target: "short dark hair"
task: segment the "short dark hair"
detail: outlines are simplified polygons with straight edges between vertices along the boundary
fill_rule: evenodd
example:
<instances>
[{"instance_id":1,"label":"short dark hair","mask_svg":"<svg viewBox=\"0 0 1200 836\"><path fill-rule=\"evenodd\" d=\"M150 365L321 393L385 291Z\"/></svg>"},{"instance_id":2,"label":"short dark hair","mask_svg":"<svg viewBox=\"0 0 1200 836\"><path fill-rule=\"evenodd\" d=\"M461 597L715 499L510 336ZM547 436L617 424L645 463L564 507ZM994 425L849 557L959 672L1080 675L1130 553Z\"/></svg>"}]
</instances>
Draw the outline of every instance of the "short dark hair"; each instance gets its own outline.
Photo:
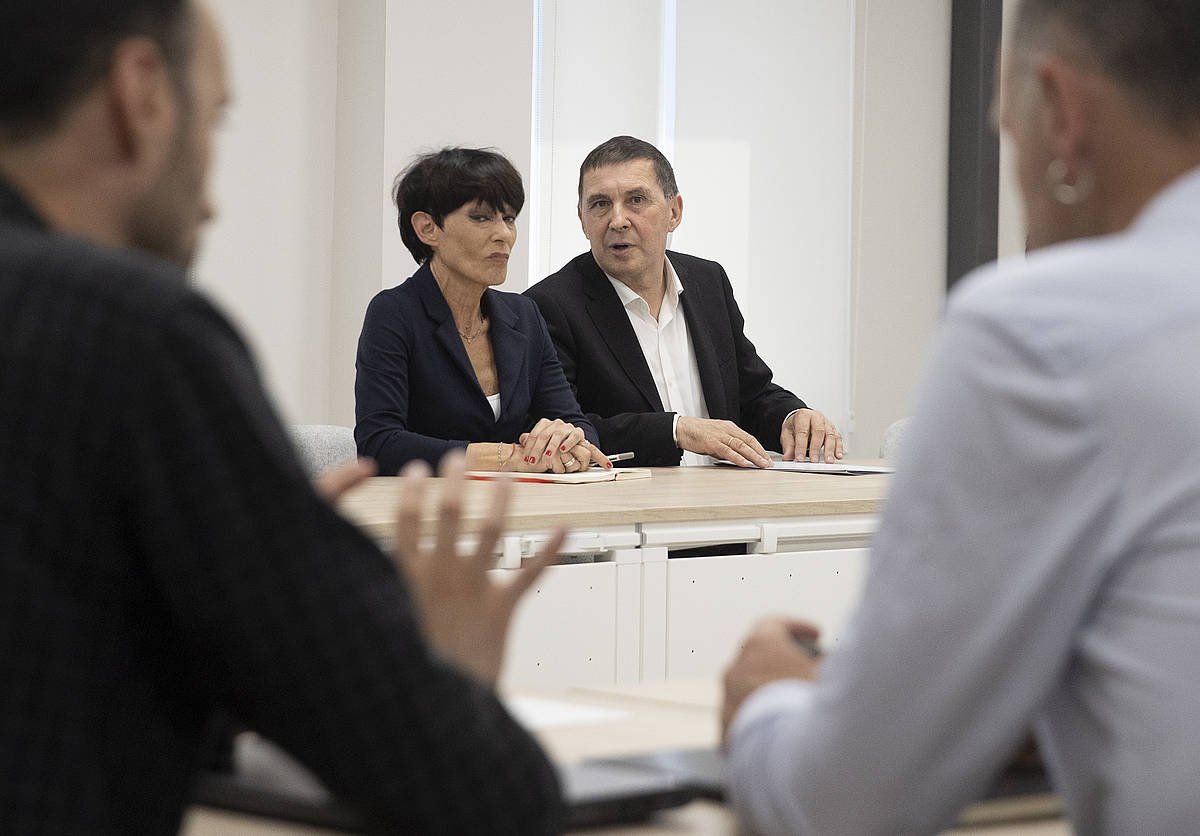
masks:
<instances>
[{"instance_id":1,"label":"short dark hair","mask_svg":"<svg viewBox=\"0 0 1200 836\"><path fill-rule=\"evenodd\" d=\"M1079 37L1102 70L1133 93L1138 101L1176 130L1191 131L1200 126L1200 0L1022 0L1018 14L1015 39L1018 45L1029 45L1045 35L1050 26L1058 24Z\"/></svg>"},{"instance_id":2,"label":"short dark hair","mask_svg":"<svg viewBox=\"0 0 1200 836\"><path fill-rule=\"evenodd\" d=\"M67 110L105 75L116 46L125 38L142 35L157 42L178 88L183 91L189 53L192 10L188 0L11 0L0 3L0 108L0 140L15 142L42 136L57 127Z\"/></svg>"},{"instance_id":3,"label":"short dark hair","mask_svg":"<svg viewBox=\"0 0 1200 836\"><path fill-rule=\"evenodd\" d=\"M582 203L582 184L584 176L587 172L606 166L620 164L637 160L649 160L653 165L656 179L665 196L670 199L679 193L672 166L665 156L653 144L637 138L623 135L610 138L592 150L585 158L580 168L577 190L580 203Z\"/></svg>"},{"instance_id":4,"label":"short dark hair","mask_svg":"<svg viewBox=\"0 0 1200 836\"><path fill-rule=\"evenodd\" d=\"M398 224L403 242L418 263L423 263L432 257L434 251L417 236L412 225L412 216L418 212L427 212L440 227L447 215L468 204L478 202L498 211L510 210L518 215L524 205L525 195L520 174L508 159L494 149L448 147L418 157L399 174L394 182L392 196L398 211Z\"/></svg>"}]
</instances>

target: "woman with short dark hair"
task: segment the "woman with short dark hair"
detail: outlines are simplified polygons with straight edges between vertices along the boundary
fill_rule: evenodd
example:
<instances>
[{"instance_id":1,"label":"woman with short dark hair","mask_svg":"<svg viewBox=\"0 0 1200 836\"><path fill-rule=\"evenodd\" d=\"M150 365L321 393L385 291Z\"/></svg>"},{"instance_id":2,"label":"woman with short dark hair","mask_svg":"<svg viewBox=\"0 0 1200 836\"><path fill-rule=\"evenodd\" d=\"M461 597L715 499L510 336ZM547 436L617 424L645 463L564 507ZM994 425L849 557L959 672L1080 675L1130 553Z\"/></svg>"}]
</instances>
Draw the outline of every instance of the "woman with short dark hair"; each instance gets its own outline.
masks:
<instances>
[{"instance_id":1,"label":"woman with short dark hair","mask_svg":"<svg viewBox=\"0 0 1200 836\"><path fill-rule=\"evenodd\" d=\"M504 156L487 149L448 148L419 157L398 176L393 193L402 240L421 266L406 282L377 294L368 307L357 353L355 437L360 454L376 459L382 473L395 473L409 461L423 460L433 465L453 449L465 449L468 469L577 472L593 463L612 467L596 446L597 433L581 412L536 304L520 295L493 289L504 282L516 234L516 217L525 202L521 176Z\"/></svg>"}]
</instances>

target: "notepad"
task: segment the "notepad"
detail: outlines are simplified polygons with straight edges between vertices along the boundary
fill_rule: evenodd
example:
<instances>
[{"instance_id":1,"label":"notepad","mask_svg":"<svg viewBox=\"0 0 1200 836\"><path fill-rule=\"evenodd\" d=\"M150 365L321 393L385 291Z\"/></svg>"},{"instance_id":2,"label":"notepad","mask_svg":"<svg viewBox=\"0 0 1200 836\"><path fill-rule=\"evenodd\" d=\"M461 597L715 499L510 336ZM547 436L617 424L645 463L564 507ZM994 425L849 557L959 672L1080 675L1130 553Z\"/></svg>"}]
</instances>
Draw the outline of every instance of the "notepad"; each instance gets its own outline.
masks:
<instances>
[{"instance_id":1,"label":"notepad","mask_svg":"<svg viewBox=\"0 0 1200 836\"><path fill-rule=\"evenodd\" d=\"M523 483L546 484L584 484L650 478L652 473L650 468L615 468L609 469L593 468L582 472L557 474L552 472L540 473L530 473L503 471L468 471L466 476L471 479L490 481L509 481Z\"/></svg>"}]
</instances>

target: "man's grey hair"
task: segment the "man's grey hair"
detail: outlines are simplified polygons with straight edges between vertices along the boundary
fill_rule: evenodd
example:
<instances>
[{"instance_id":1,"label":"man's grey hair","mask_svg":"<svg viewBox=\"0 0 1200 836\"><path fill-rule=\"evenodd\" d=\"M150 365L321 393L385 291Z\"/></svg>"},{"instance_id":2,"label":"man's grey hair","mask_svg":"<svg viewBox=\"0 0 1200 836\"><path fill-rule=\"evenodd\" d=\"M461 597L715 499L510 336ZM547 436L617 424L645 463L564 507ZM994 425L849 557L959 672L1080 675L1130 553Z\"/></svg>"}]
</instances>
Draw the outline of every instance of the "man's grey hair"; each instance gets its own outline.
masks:
<instances>
[{"instance_id":1,"label":"man's grey hair","mask_svg":"<svg viewBox=\"0 0 1200 836\"><path fill-rule=\"evenodd\" d=\"M663 154L653 145L643 140L630 136L616 136L600 144L586 156L580 168L578 184L578 198L581 206L582 202L582 184L584 176L587 172L603 167L639 160L648 160L653 164L656 179L665 196L670 199L679 193L672 166Z\"/></svg>"}]
</instances>

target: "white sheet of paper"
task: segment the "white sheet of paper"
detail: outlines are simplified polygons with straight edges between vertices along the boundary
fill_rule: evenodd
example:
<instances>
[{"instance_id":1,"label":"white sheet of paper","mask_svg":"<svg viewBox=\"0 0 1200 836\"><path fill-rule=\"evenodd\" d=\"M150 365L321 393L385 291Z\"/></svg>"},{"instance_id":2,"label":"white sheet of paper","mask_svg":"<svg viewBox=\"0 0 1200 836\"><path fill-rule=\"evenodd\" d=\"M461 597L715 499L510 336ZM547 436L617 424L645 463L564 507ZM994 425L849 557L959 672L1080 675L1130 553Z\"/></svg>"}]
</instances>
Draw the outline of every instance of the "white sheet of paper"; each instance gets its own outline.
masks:
<instances>
[{"instance_id":1,"label":"white sheet of paper","mask_svg":"<svg viewBox=\"0 0 1200 836\"><path fill-rule=\"evenodd\" d=\"M817 473L850 474L889 474L894 472L894 468L889 466L868 466L834 462L833 464L822 462L792 462L778 461L773 463L773 469L798 472Z\"/></svg>"},{"instance_id":2,"label":"white sheet of paper","mask_svg":"<svg viewBox=\"0 0 1200 836\"><path fill-rule=\"evenodd\" d=\"M833 474L842 475L883 474L890 474L894 472L894 468L889 466L871 466L842 463L808 462L787 462L779 460L774 460L772 469L777 470L795 472ZM719 460L718 465L736 467L734 463Z\"/></svg>"},{"instance_id":3,"label":"white sheet of paper","mask_svg":"<svg viewBox=\"0 0 1200 836\"><path fill-rule=\"evenodd\" d=\"M535 730L564 726L601 724L614 722L627 717L627 712L613 709L544 699L523 697L512 697L505 701L510 712L528 729Z\"/></svg>"}]
</instances>

